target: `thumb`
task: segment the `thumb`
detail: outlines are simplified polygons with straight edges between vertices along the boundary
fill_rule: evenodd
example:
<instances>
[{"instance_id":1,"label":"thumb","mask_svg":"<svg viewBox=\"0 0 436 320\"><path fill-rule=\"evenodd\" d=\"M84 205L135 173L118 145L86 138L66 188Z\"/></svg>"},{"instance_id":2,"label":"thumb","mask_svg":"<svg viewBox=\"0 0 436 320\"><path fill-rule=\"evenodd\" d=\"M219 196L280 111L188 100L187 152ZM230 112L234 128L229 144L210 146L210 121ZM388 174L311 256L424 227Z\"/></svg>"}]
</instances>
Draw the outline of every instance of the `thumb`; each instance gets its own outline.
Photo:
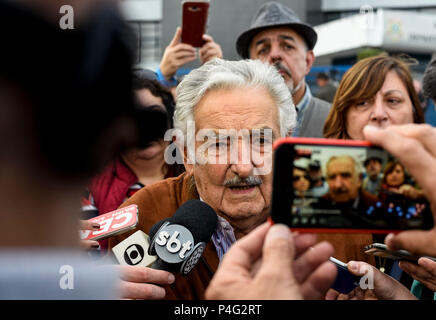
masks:
<instances>
[{"instance_id":1,"label":"thumb","mask_svg":"<svg viewBox=\"0 0 436 320\"><path fill-rule=\"evenodd\" d=\"M288 226L277 224L270 228L266 236L263 249L263 253L261 271L283 273L287 271L290 272L293 278L292 266L295 254L295 247L292 234Z\"/></svg>"},{"instance_id":2,"label":"thumb","mask_svg":"<svg viewBox=\"0 0 436 320\"><path fill-rule=\"evenodd\" d=\"M176 31L173 38L170 43L169 46L171 47L176 45L180 43L181 39L181 37L182 29L179 27L177 27Z\"/></svg>"},{"instance_id":3,"label":"thumb","mask_svg":"<svg viewBox=\"0 0 436 320\"><path fill-rule=\"evenodd\" d=\"M406 250L415 255L432 255L436 254L436 250L433 252L429 252L429 248L431 248L430 243L436 242L434 231L422 231L415 230L409 231L402 232L396 235L390 234L386 237L385 242L388 248L392 250L399 250L401 249Z\"/></svg>"}]
</instances>

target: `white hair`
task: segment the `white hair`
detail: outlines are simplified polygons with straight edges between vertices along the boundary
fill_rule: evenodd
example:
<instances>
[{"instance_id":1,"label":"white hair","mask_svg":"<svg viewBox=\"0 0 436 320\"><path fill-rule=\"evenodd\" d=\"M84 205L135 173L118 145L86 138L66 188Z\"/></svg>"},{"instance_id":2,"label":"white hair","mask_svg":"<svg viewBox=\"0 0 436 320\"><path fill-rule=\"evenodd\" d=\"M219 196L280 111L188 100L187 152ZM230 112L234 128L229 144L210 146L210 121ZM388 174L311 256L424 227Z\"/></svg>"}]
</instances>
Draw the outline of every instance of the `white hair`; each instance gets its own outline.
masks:
<instances>
[{"instance_id":1,"label":"white hair","mask_svg":"<svg viewBox=\"0 0 436 320\"><path fill-rule=\"evenodd\" d=\"M182 131L186 145L187 131L187 125L189 121L194 121L194 108L205 95L208 91L222 89L249 88L265 88L275 102L279 111L280 133L282 137L289 135L296 125L296 110L289 90L282 77L275 68L258 60L250 60L228 61L217 58L190 72L177 87L177 101L174 116L174 128Z\"/></svg>"}]
</instances>

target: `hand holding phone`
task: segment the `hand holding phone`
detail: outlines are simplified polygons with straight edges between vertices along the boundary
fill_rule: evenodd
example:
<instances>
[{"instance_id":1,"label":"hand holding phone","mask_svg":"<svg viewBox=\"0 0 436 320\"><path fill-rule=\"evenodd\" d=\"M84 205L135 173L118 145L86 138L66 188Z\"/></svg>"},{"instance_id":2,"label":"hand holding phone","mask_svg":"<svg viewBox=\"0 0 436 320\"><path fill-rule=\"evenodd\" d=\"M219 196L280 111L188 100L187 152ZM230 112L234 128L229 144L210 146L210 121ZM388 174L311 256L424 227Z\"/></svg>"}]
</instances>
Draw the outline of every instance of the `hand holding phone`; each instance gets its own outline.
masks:
<instances>
[{"instance_id":1,"label":"hand holding phone","mask_svg":"<svg viewBox=\"0 0 436 320\"><path fill-rule=\"evenodd\" d=\"M81 240L91 240L96 241L125 232L132 229L137 225L138 221L138 205L131 205L126 207L112 211L107 213L88 220L87 221L91 223L96 223L101 227L97 230L92 231L90 230L80 230L80 236Z\"/></svg>"},{"instance_id":2,"label":"hand holding phone","mask_svg":"<svg viewBox=\"0 0 436 320\"><path fill-rule=\"evenodd\" d=\"M338 272L336 279L331 288L341 293L346 294L350 293L353 289L359 286L360 277L353 275L348 269L347 264L330 256L329 260L335 264L337 268Z\"/></svg>"},{"instance_id":3,"label":"hand holding phone","mask_svg":"<svg viewBox=\"0 0 436 320\"><path fill-rule=\"evenodd\" d=\"M376 256L393 260L404 260L416 263L422 257L429 259L436 262L436 257L420 256L414 255L409 252L405 250L389 250L385 244L378 243L374 243L364 247L364 252L367 254Z\"/></svg>"}]
</instances>

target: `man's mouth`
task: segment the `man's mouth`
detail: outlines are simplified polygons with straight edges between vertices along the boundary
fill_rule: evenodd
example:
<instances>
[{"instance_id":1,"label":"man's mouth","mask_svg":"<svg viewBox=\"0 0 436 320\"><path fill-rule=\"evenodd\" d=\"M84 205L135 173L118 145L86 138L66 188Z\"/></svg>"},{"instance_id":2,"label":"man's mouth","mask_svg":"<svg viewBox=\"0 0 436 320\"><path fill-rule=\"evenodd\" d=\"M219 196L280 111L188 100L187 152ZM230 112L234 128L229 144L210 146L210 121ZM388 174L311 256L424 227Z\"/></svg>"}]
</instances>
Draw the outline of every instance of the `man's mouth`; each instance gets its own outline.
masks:
<instances>
[{"instance_id":1,"label":"man's mouth","mask_svg":"<svg viewBox=\"0 0 436 320\"><path fill-rule=\"evenodd\" d=\"M229 186L230 189L233 190L237 191L248 190L253 188L257 185L241 185L237 186Z\"/></svg>"}]
</instances>

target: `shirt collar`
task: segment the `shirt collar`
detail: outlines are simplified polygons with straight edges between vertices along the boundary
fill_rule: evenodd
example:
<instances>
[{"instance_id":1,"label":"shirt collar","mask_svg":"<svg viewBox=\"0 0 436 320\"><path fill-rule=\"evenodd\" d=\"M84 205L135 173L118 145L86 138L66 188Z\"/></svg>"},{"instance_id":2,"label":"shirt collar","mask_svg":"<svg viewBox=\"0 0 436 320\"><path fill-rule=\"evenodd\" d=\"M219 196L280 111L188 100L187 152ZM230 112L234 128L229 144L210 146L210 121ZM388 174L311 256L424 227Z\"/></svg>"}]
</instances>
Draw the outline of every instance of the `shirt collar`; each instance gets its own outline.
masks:
<instances>
[{"instance_id":1,"label":"shirt collar","mask_svg":"<svg viewBox=\"0 0 436 320\"><path fill-rule=\"evenodd\" d=\"M218 256L220 261L221 261L224 255L236 240L233 228L227 220L222 217L217 215L217 226L213 234L211 239L214 244ZM204 202L204 201L200 196L200 200Z\"/></svg>"},{"instance_id":2,"label":"shirt collar","mask_svg":"<svg viewBox=\"0 0 436 320\"><path fill-rule=\"evenodd\" d=\"M299 112L303 111L306 106L311 98L312 96L310 88L307 84L306 82L305 84L305 93L303 97L300 102L296 105L297 112Z\"/></svg>"}]
</instances>

